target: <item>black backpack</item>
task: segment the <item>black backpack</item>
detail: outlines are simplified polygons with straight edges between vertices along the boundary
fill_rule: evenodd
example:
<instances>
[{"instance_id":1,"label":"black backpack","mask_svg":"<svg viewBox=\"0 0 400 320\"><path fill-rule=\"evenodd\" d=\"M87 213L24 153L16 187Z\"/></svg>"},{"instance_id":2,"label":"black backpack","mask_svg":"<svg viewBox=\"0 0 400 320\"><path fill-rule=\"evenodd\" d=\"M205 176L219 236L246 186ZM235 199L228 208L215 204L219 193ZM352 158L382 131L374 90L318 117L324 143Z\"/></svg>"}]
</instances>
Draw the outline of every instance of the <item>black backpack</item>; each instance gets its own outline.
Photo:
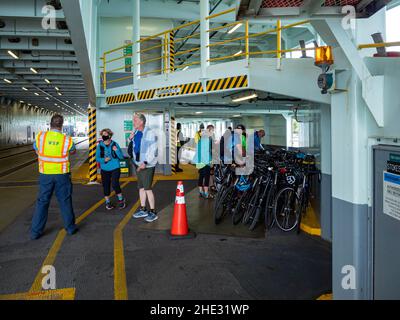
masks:
<instances>
[{"instance_id":1,"label":"black backpack","mask_svg":"<svg viewBox=\"0 0 400 320\"><path fill-rule=\"evenodd\" d=\"M132 139L129 143L127 151L130 158L133 158L133 141Z\"/></svg>"},{"instance_id":2,"label":"black backpack","mask_svg":"<svg viewBox=\"0 0 400 320\"><path fill-rule=\"evenodd\" d=\"M111 155L113 159L118 158L115 151L111 149L115 146L115 142L113 140L110 145L111 151ZM105 157L105 147L102 145L100 145L100 157L103 158Z\"/></svg>"}]
</instances>

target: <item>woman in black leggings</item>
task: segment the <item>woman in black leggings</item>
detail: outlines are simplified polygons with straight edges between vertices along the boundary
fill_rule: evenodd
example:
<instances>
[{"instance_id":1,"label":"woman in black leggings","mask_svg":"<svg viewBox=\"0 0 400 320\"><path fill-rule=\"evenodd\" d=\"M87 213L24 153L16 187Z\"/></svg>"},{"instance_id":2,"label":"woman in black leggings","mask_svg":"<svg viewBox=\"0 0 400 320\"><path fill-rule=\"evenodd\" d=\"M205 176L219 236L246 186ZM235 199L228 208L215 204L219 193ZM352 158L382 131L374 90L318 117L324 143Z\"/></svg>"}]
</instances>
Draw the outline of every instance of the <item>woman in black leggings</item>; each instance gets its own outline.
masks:
<instances>
[{"instance_id":1,"label":"woman in black leggings","mask_svg":"<svg viewBox=\"0 0 400 320\"><path fill-rule=\"evenodd\" d=\"M113 188L118 198L118 205L119 209L124 209L126 206L125 200L122 193L119 181L120 177L120 160L124 160L124 156L118 143L112 140L113 132L109 129L103 129L100 133L102 139L97 146L96 155L96 161L100 164L102 181L107 211L115 208L110 199L111 190L111 184Z\"/></svg>"},{"instance_id":2,"label":"woman in black leggings","mask_svg":"<svg viewBox=\"0 0 400 320\"><path fill-rule=\"evenodd\" d=\"M199 195L207 199L212 197L209 193L209 186L211 169L212 157L212 145L213 141L212 138L214 130L214 125L209 125L206 130L201 137L197 144L197 156L196 167L198 168L199 176L198 183L199 191Z\"/></svg>"}]
</instances>

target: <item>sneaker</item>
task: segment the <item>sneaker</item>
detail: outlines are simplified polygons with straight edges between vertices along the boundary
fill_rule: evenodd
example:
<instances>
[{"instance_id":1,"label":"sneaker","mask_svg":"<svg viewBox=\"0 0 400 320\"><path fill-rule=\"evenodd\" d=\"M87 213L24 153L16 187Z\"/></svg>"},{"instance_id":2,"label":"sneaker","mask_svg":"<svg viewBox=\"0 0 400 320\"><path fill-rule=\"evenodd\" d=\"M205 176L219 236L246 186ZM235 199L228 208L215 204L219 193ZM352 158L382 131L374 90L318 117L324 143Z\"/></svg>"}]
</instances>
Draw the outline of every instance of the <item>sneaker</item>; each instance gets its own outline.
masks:
<instances>
[{"instance_id":1,"label":"sneaker","mask_svg":"<svg viewBox=\"0 0 400 320\"><path fill-rule=\"evenodd\" d=\"M30 239L33 240L37 240L43 235L39 234L31 234Z\"/></svg>"},{"instance_id":2,"label":"sneaker","mask_svg":"<svg viewBox=\"0 0 400 320\"><path fill-rule=\"evenodd\" d=\"M121 211L123 209L126 208L126 204L125 199L120 200L118 202L118 206Z\"/></svg>"},{"instance_id":3,"label":"sneaker","mask_svg":"<svg viewBox=\"0 0 400 320\"><path fill-rule=\"evenodd\" d=\"M146 209L145 207L141 207L134 213L133 218L144 218L148 216L149 214Z\"/></svg>"},{"instance_id":4,"label":"sneaker","mask_svg":"<svg viewBox=\"0 0 400 320\"><path fill-rule=\"evenodd\" d=\"M68 235L72 235L76 234L79 230L76 226L72 231L67 231Z\"/></svg>"},{"instance_id":5,"label":"sneaker","mask_svg":"<svg viewBox=\"0 0 400 320\"><path fill-rule=\"evenodd\" d=\"M108 203L106 203L106 210L111 210L115 208L115 206L110 202Z\"/></svg>"},{"instance_id":6,"label":"sneaker","mask_svg":"<svg viewBox=\"0 0 400 320\"><path fill-rule=\"evenodd\" d=\"M148 215L145 219L146 222L152 222L158 219L158 217L156 213L150 211L148 214Z\"/></svg>"}]
</instances>

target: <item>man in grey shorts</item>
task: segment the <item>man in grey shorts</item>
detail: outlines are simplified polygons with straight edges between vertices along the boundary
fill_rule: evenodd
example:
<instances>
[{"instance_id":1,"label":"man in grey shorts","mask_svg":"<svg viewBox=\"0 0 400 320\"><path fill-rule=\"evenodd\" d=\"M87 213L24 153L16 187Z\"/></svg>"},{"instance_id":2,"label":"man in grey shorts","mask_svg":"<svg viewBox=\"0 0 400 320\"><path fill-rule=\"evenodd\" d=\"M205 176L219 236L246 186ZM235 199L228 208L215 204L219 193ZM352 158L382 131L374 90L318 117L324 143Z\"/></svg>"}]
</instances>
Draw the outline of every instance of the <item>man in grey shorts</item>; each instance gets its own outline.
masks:
<instances>
[{"instance_id":1,"label":"man in grey shorts","mask_svg":"<svg viewBox=\"0 0 400 320\"><path fill-rule=\"evenodd\" d=\"M158 219L158 218L155 208L155 200L152 188L153 180L155 171L155 167L157 163L157 143L156 136L152 130L148 127L146 127L146 117L142 114L135 114L133 121L135 132L131 134L130 138L133 142L133 160L136 170L141 207L133 215L134 218L145 218L145 222L152 222ZM148 201L150 209L146 210L146 200Z\"/></svg>"}]
</instances>

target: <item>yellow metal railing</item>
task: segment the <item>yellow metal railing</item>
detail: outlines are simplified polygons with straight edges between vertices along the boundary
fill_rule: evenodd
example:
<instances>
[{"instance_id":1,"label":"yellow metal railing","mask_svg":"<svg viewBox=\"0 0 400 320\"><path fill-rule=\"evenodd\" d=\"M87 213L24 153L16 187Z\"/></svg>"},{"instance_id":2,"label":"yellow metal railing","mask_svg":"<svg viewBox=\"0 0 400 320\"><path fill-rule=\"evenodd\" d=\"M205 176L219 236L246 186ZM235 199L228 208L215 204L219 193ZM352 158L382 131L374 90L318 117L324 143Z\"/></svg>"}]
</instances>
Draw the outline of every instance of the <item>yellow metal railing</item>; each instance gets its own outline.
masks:
<instances>
[{"instance_id":1,"label":"yellow metal railing","mask_svg":"<svg viewBox=\"0 0 400 320\"><path fill-rule=\"evenodd\" d=\"M102 82L105 93L108 84L119 82L129 79L133 79L133 72L132 68L145 66L151 63L161 62L154 69L144 70L137 73L138 77L154 74L165 74L194 65L200 65L200 45L183 51L176 50L175 45L180 45L190 39L200 37L200 32L195 33L179 38L175 38L175 35L178 30L199 24L201 20L196 20L162 32L140 39L138 42L142 48L145 43L150 45L134 53L135 43L129 43L114 49L104 52L101 59L103 63L103 77ZM223 32L227 34L231 34L239 30L245 35L223 40L217 40L209 43L210 55L208 62L214 62L240 58L244 58L248 60L251 56L264 55L274 55L278 58L282 58L282 55L289 52L309 50L315 50L315 48L295 49L282 49L282 31L291 28L309 23L309 19L284 26L283 27L280 20L277 21L275 28L261 32L250 34L249 29L249 20L244 20L225 24L220 26L210 28L207 31L209 38L212 33ZM260 51L251 51L250 42L254 39L258 39L270 34L276 34L276 50ZM212 49L231 43L239 42L237 53L223 56L212 57ZM175 65L175 58L189 53L196 60L191 62ZM212 19L234 12L237 9L233 8L211 15L205 18L212 23ZM111 73L120 72L125 72L130 74L114 79L107 79ZM133 58L145 54L150 56L134 65ZM159 48L161 52L155 53L151 56L151 51ZM158 44L151 44L150 42L156 40L161 42ZM359 49L369 46L375 45L360 45ZM400 43L393 43L399 45Z\"/></svg>"},{"instance_id":2,"label":"yellow metal railing","mask_svg":"<svg viewBox=\"0 0 400 320\"><path fill-rule=\"evenodd\" d=\"M390 47L395 47L400 46L400 41L396 42L385 42L381 43L367 44L362 44L358 46L359 51L360 50L362 49L373 48Z\"/></svg>"}]
</instances>

